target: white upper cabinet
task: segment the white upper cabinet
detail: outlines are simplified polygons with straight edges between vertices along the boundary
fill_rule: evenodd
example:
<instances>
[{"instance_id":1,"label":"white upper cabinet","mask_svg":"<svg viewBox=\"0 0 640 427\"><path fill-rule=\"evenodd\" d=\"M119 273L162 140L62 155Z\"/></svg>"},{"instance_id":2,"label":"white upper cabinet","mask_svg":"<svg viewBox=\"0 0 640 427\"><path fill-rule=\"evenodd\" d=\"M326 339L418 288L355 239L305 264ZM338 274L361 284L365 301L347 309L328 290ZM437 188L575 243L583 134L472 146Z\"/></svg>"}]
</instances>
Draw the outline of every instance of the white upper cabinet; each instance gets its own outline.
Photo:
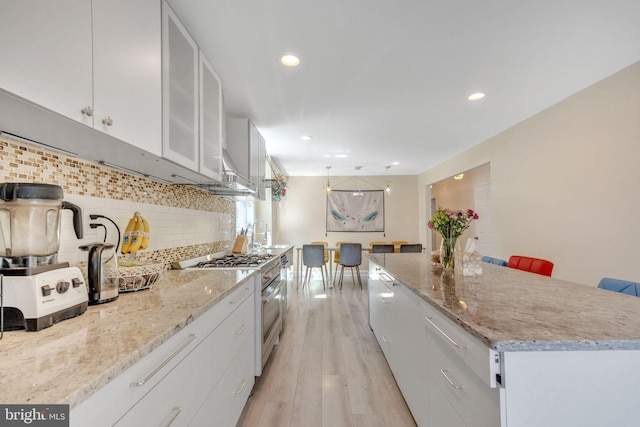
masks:
<instances>
[{"instance_id":1,"label":"white upper cabinet","mask_svg":"<svg viewBox=\"0 0 640 427\"><path fill-rule=\"evenodd\" d=\"M0 88L58 113L158 155L161 153L161 81L160 6L157 0L70 0L47 1L27 0L0 0L0 54L5 65L0 70Z\"/></svg>"},{"instance_id":2,"label":"white upper cabinet","mask_svg":"<svg viewBox=\"0 0 640 427\"><path fill-rule=\"evenodd\" d=\"M239 174L245 177L250 181L251 189L255 190L254 197L258 199L264 199L265 195L264 185L266 156L265 143L263 138L252 121L246 118L228 118L226 121L226 147L234 162Z\"/></svg>"},{"instance_id":3,"label":"white upper cabinet","mask_svg":"<svg viewBox=\"0 0 640 427\"><path fill-rule=\"evenodd\" d=\"M198 46L168 4L163 1L162 14L163 112L163 121L162 156L192 170L197 171L199 166L199 130L198 126L199 96L198 72L199 64L199 51Z\"/></svg>"},{"instance_id":4,"label":"white upper cabinet","mask_svg":"<svg viewBox=\"0 0 640 427\"><path fill-rule=\"evenodd\" d=\"M203 54L200 52L200 159L199 172L208 177L219 180L221 179L222 165L223 119L222 85L221 80L213 67Z\"/></svg>"},{"instance_id":5,"label":"white upper cabinet","mask_svg":"<svg viewBox=\"0 0 640 427\"><path fill-rule=\"evenodd\" d=\"M161 12L160 2L156 0L93 0L94 93L94 127L117 138L130 143L144 150L157 155L161 155L162 117L161 30L160 26Z\"/></svg>"},{"instance_id":6,"label":"white upper cabinet","mask_svg":"<svg viewBox=\"0 0 640 427\"><path fill-rule=\"evenodd\" d=\"M27 0L0 0L0 57L2 61L0 68L0 88L75 120L89 125L93 125L93 120L82 114L82 109L87 106L93 107L92 90L92 43L91 0L61 0L55 1Z\"/></svg>"}]
</instances>

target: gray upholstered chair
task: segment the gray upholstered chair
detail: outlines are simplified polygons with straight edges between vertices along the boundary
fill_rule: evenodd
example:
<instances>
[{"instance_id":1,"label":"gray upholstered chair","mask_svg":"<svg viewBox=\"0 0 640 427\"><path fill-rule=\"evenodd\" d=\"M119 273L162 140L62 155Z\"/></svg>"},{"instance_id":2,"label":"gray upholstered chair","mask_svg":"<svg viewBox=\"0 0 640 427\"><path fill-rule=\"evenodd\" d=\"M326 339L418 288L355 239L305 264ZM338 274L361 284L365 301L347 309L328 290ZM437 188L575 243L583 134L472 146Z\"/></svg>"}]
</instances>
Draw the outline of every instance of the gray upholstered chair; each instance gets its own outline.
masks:
<instances>
[{"instance_id":1,"label":"gray upholstered chair","mask_svg":"<svg viewBox=\"0 0 640 427\"><path fill-rule=\"evenodd\" d=\"M359 243L342 243L340 247L340 261L339 265L340 269L340 277L339 282L341 290L342 288L344 270L345 266L351 268L353 282L355 287L355 278L353 275L355 269L360 287L362 290L362 285L359 268L362 261L362 245Z\"/></svg>"},{"instance_id":2,"label":"gray upholstered chair","mask_svg":"<svg viewBox=\"0 0 640 427\"><path fill-rule=\"evenodd\" d=\"M422 244L418 243L419 244L402 244L400 247L400 252L403 253L421 253L422 251Z\"/></svg>"},{"instance_id":3,"label":"gray upholstered chair","mask_svg":"<svg viewBox=\"0 0 640 427\"><path fill-rule=\"evenodd\" d=\"M303 287L309 283L312 271L314 267L319 267L322 275L323 286L326 290L325 275L326 268L325 259L325 247L321 244L304 244L302 250L303 260L303 264L306 268L302 286ZM328 279L328 273L327 275L327 281Z\"/></svg>"},{"instance_id":4,"label":"gray upholstered chair","mask_svg":"<svg viewBox=\"0 0 640 427\"><path fill-rule=\"evenodd\" d=\"M371 247L371 252L374 253L393 253L395 248L393 244L373 244Z\"/></svg>"}]
</instances>

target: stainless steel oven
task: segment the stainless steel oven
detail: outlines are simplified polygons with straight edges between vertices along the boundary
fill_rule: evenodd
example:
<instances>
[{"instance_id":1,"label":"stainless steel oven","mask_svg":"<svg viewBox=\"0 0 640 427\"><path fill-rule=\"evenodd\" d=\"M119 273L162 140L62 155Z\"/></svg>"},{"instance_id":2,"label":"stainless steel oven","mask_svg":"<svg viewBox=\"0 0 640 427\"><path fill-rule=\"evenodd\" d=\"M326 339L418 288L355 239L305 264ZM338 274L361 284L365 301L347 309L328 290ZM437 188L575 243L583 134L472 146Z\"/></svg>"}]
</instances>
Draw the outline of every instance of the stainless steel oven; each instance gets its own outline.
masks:
<instances>
[{"instance_id":1,"label":"stainless steel oven","mask_svg":"<svg viewBox=\"0 0 640 427\"><path fill-rule=\"evenodd\" d=\"M283 264L288 267L292 258L292 250L278 255L267 253L260 253L239 255L220 253L174 263L172 267L181 269L188 268L233 269L249 270L260 269L260 275L256 283L256 293L255 304L256 312L255 327L256 333L255 337L256 367L255 374L259 376L275 345L279 344L279 338L282 328L286 306L286 282L282 274Z\"/></svg>"},{"instance_id":2,"label":"stainless steel oven","mask_svg":"<svg viewBox=\"0 0 640 427\"><path fill-rule=\"evenodd\" d=\"M261 323L262 327L261 358L263 368L269 357L274 346L279 343L279 337L282 330L282 322L283 318L282 307L282 282L280 274L280 264L276 263L271 269L272 273L267 273L268 278L266 281L263 273L263 285L261 295Z\"/></svg>"}]
</instances>

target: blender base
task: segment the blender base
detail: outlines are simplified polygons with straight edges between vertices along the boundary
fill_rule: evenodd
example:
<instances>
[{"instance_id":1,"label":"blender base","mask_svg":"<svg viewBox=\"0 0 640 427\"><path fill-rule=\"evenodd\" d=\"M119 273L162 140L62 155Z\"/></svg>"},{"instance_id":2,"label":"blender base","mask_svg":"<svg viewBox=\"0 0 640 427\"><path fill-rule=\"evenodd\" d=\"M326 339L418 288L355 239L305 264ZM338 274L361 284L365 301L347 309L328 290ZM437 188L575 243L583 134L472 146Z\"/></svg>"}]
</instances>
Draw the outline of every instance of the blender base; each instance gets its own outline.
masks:
<instances>
[{"instance_id":1,"label":"blender base","mask_svg":"<svg viewBox=\"0 0 640 427\"><path fill-rule=\"evenodd\" d=\"M20 310L12 307L4 307L4 331L10 331L22 330L29 331L39 331L49 327L63 320L78 316L82 314L87 310L88 306L87 301L57 312L46 315L39 318L31 318L25 319Z\"/></svg>"}]
</instances>

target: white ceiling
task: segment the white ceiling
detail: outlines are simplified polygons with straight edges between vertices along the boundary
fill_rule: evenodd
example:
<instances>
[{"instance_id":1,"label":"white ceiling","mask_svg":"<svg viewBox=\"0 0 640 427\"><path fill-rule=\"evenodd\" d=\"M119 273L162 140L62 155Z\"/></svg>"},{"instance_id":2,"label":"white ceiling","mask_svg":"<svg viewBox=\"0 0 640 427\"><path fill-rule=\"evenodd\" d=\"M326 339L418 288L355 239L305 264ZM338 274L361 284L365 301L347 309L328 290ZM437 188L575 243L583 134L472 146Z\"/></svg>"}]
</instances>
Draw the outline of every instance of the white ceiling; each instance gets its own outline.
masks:
<instances>
[{"instance_id":1,"label":"white ceiling","mask_svg":"<svg viewBox=\"0 0 640 427\"><path fill-rule=\"evenodd\" d=\"M266 140L267 150L291 176L327 175L326 166L332 166L331 175L354 175L355 166L362 166L361 175L411 175L421 173L460 152L491 137L580 90L640 60L640 0L187 0L168 0L222 78L227 116L252 118ZM302 61L297 68L284 68L278 61L283 53L295 53ZM472 104L465 97L480 90L488 96ZM301 141L302 134L314 136L311 141ZM387 171L384 167L396 161L400 163Z\"/></svg>"}]
</instances>

